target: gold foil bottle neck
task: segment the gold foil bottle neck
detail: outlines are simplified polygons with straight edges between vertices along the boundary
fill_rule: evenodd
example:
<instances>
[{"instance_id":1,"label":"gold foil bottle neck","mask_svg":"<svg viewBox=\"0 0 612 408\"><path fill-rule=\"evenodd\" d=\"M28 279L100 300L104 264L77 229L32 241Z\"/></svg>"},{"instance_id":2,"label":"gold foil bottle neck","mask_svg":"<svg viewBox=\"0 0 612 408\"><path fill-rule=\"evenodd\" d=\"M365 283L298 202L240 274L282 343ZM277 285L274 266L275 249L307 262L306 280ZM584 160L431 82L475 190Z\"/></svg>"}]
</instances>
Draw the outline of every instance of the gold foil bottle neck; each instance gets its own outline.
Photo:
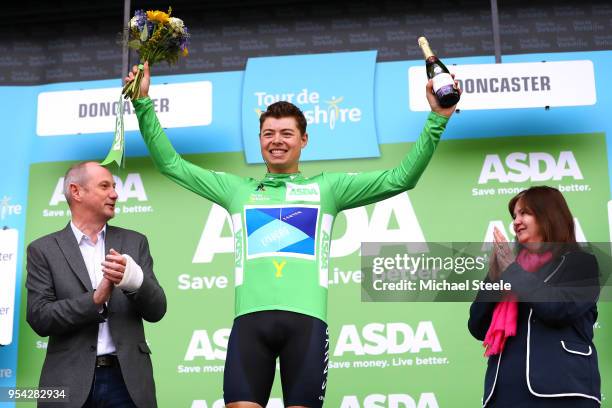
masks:
<instances>
[{"instance_id":1,"label":"gold foil bottle neck","mask_svg":"<svg viewBox=\"0 0 612 408\"><path fill-rule=\"evenodd\" d=\"M434 56L434 54L432 51L428 41L425 37L419 37L418 40L418 44L421 49L422 49L425 59L427 59L432 56Z\"/></svg>"}]
</instances>

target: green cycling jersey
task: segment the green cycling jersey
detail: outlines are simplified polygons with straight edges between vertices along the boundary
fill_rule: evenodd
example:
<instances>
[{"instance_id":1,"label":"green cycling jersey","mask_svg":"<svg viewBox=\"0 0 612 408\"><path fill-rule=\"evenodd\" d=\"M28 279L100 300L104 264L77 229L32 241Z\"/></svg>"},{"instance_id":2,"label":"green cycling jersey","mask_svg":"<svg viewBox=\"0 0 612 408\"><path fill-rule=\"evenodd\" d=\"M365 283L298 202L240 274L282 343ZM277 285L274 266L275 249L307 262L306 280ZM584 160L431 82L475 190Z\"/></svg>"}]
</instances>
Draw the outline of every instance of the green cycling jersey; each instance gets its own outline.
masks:
<instances>
[{"instance_id":1,"label":"green cycling jersey","mask_svg":"<svg viewBox=\"0 0 612 408\"><path fill-rule=\"evenodd\" d=\"M182 186L226 209L232 220L235 245L235 316L263 310L286 310L313 316L326 322L329 259L332 227L335 217L340 211L376 202L413 188L429 162L449 118L431 112L428 117L419 139L397 167L388 170L360 173L323 173L313 177L305 177L301 173L287 174L266 174L262 179L246 178L226 173L204 169L181 158L173 148L156 117L151 99L147 97L133 101L142 136L159 171Z\"/></svg>"}]
</instances>

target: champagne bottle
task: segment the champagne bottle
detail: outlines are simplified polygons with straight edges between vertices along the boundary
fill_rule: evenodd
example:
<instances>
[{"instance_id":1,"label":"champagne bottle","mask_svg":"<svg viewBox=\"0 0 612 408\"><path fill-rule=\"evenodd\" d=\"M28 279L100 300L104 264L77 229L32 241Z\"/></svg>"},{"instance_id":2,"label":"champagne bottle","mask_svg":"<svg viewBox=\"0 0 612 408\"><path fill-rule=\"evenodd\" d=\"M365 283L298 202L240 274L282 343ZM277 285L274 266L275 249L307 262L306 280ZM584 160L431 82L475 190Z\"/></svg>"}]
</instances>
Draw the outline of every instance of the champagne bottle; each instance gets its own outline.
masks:
<instances>
[{"instance_id":1,"label":"champagne bottle","mask_svg":"<svg viewBox=\"0 0 612 408\"><path fill-rule=\"evenodd\" d=\"M459 101L460 97L458 90L455 87L453 79L445 65L434 55L428 42L425 37L418 37L418 43L423 52L426 63L426 69L427 77L433 80L433 89L441 107L449 107L454 105Z\"/></svg>"}]
</instances>

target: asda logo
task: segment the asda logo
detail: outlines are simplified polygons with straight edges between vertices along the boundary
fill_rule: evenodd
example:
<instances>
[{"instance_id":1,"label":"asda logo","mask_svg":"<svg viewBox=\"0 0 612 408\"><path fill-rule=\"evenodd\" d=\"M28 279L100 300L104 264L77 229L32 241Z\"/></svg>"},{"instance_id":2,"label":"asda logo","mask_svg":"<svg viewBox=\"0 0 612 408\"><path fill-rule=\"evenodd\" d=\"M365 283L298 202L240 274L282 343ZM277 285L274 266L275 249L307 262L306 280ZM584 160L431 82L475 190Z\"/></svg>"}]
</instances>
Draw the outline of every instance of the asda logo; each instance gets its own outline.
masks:
<instances>
[{"instance_id":1,"label":"asda logo","mask_svg":"<svg viewBox=\"0 0 612 408\"><path fill-rule=\"evenodd\" d=\"M293 194L300 195L307 195L316 194L318 190L314 189L304 188L296 188L293 190Z\"/></svg>"},{"instance_id":2,"label":"asda logo","mask_svg":"<svg viewBox=\"0 0 612 408\"><path fill-rule=\"evenodd\" d=\"M337 357L344 356L345 354L366 355L417 353L426 350L434 352L441 352L442 350L437 334L431 321L420 321L415 329L411 326L402 322L378 323L371 323L359 328L355 325L343 325L337 340L333 355ZM192 361L198 358L210 361L217 360L225 360L230 332L230 328L220 328L211 333L207 330L194 330L184 357L184 361Z\"/></svg>"},{"instance_id":3,"label":"asda logo","mask_svg":"<svg viewBox=\"0 0 612 408\"><path fill-rule=\"evenodd\" d=\"M486 155L479 177L478 184L485 184L493 180L503 183L514 182L524 182L528 181L537 182L553 180L558 181L566 177L572 178L575 180L582 180L583 176L580 168L572 151L561 151L558 156L544 152L513 152L504 157L497 154L490 154Z\"/></svg>"},{"instance_id":4,"label":"asda logo","mask_svg":"<svg viewBox=\"0 0 612 408\"><path fill-rule=\"evenodd\" d=\"M303 185L296 184L288 182L286 184L286 201L297 201L320 202L320 188L318 183L314 183Z\"/></svg>"},{"instance_id":5,"label":"asda logo","mask_svg":"<svg viewBox=\"0 0 612 408\"><path fill-rule=\"evenodd\" d=\"M122 204L131 199L134 199L140 202L149 201L141 177L139 173L130 173L123 179L113 175L114 180L116 184L115 188L118 195L118 205L115 206L115 214L144 214L154 212L154 208L150 205L142 204ZM71 213L70 209L56 208L60 203L66 201L63 191L64 177L60 177L51 196L49 203L50 208L44 208L42 211L42 217L70 217Z\"/></svg>"},{"instance_id":6,"label":"asda logo","mask_svg":"<svg viewBox=\"0 0 612 408\"><path fill-rule=\"evenodd\" d=\"M225 408L225 404L223 399L217 399L209 403L205 400L193 400L190 408ZM283 400L280 398L270 398L267 403L266 408L284 408Z\"/></svg>"},{"instance_id":7,"label":"asda logo","mask_svg":"<svg viewBox=\"0 0 612 408\"><path fill-rule=\"evenodd\" d=\"M192 335L184 357L184 361L192 361L197 358L202 358L209 361L216 360L226 360L227 347L231 330L228 328L222 328L210 333L206 330L195 330Z\"/></svg>"},{"instance_id":8,"label":"asda logo","mask_svg":"<svg viewBox=\"0 0 612 408\"><path fill-rule=\"evenodd\" d=\"M439 406L434 393L426 392L417 397L406 394L370 394L361 399L354 395L344 396L340 408L438 408Z\"/></svg>"},{"instance_id":9,"label":"asda logo","mask_svg":"<svg viewBox=\"0 0 612 408\"><path fill-rule=\"evenodd\" d=\"M114 180L116 184L115 188L118 195L118 202L123 203L130 199L135 199L142 202L148 200L146 192L141 177L139 173L130 173L123 180L117 176L113 175ZM49 202L49 206L55 206L62 202L66 201L63 191L64 177L60 177L53 192Z\"/></svg>"},{"instance_id":10,"label":"asda logo","mask_svg":"<svg viewBox=\"0 0 612 408\"><path fill-rule=\"evenodd\" d=\"M355 325L346 325L342 326L333 355L337 357L347 354L352 354L360 356L369 355L417 353L423 350L429 350L433 352L441 352L442 350L437 334L431 321L420 321L415 329L411 326L403 322L383 323L370 323L360 328Z\"/></svg>"}]
</instances>

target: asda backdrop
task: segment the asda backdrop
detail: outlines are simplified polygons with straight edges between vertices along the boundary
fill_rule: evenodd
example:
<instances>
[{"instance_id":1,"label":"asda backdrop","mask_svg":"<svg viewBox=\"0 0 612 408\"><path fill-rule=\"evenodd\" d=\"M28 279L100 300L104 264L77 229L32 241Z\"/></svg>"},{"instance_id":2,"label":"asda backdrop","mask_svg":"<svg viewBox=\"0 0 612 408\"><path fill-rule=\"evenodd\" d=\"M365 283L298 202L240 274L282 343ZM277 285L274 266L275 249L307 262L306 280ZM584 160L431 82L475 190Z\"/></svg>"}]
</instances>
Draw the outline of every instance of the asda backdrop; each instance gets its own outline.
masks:
<instances>
[{"instance_id":1,"label":"asda backdrop","mask_svg":"<svg viewBox=\"0 0 612 408\"><path fill-rule=\"evenodd\" d=\"M612 50L506 54L501 65L491 56L441 58L461 82L464 93L433 158L415 189L373 205L345 211L337 218L333 231L329 277L330 362L326 407L480 407L486 363L481 343L470 336L467 329L469 303L361 302L360 246L362 241L420 242L490 242L495 225L510 239L514 238L506 203L514 194L532 185L549 185L562 190L575 217L579 240L608 243L611 239L610 150L612 95L608 76L612 69ZM266 172L258 151L258 111L277 100L290 100L299 105L307 116L310 142L303 154L302 172L306 175L339 171L351 172L390 168L397 164L419 136L427 114L424 65L419 57L382 62L377 47L365 47L361 50L249 58L241 70L169 75L155 75L151 92L159 118L176 149L187 159L203 167L258 178ZM223 369L233 315L233 242L231 222L226 211L176 185L156 172L138 133L135 117L128 103L126 117L127 160L124 168L112 168L120 195L112 224L137 230L148 236L157 276L168 297L168 312L161 322L145 326L151 350L160 407L222 408ZM112 143L119 79L0 87L4 160L0 162L0 217L0 233L0 344L0 386L36 387L48 340L37 336L25 321L25 246L34 239L64 227L71 217L62 193L62 176L70 164L82 160L102 160ZM595 336L602 378L603 406L612 406L607 398L612 392L612 306L600 301ZM278 375L268 407L282 407L282 394ZM445 40L431 38L433 49Z\"/></svg>"}]
</instances>

